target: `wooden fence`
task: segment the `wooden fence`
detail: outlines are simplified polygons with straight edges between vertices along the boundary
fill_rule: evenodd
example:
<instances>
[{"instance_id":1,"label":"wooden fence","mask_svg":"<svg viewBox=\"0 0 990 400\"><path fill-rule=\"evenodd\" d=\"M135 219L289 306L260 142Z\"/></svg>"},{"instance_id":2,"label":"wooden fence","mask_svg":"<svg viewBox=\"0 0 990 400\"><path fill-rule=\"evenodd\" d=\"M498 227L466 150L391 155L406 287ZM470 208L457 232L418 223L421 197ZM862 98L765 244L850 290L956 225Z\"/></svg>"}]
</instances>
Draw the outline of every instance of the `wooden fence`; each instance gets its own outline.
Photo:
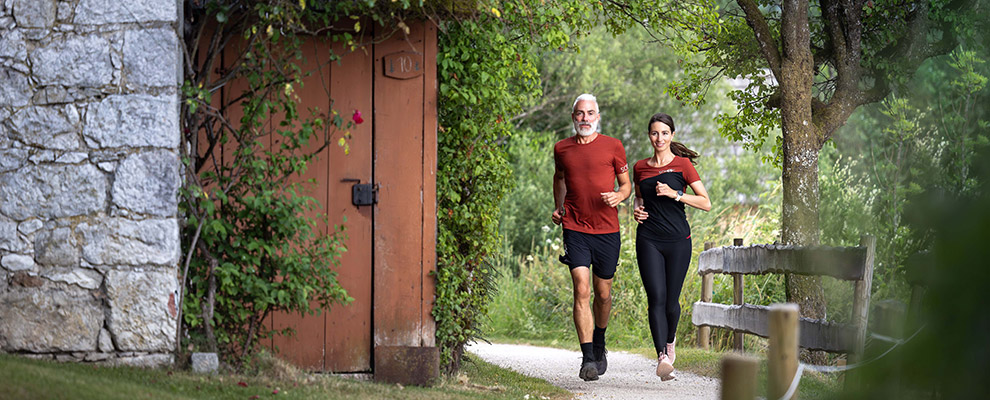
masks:
<instances>
[{"instance_id":1,"label":"wooden fence","mask_svg":"<svg viewBox=\"0 0 990 400\"><path fill-rule=\"evenodd\" d=\"M708 348L709 327L727 328L737 333L734 339L734 348L742 350L742 333L756 334L762 337L769 337L769 307L742 303L744 275L751 274L786 273L826 276L853 282L855 290L851 324L841 324L803 318L799 318L800 347L831 352L849 353L851 362L857 361L862 355L867 326L876 238L869 236L863 236L858 247L805 247L782 245L764 245L742 246L742 239L736 239L733 246L711 248L707 244L699 259L699 274L703 276L701 301L694 303L692 322L699 327L698 345L703 348ZM733 275L734 305L712 303L713 278L714 273Z\"/></svg>"}]
</instances>

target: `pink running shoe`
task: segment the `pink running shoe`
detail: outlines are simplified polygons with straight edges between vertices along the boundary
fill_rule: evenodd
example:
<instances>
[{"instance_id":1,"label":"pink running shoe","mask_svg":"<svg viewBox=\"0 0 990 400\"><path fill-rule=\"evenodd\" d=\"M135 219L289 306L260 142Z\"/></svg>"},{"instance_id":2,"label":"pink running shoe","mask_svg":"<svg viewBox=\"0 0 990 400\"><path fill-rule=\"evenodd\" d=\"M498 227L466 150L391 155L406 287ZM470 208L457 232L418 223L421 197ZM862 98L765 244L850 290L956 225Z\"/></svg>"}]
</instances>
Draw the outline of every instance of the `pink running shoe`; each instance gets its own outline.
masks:
<instances>
[{"instance_id":1,"label":"pink running shoe","mask_svg":"<svg viewBox=\"0 0 990 400\"><path fill-rule=\"evenodd\" d=\"M661 354L658 358L658 364L656 370L656 375L664 381L672 379L671 375L674 369L669 359L666 354Z\"/></svg>"},{"instance_id":2,"label":"pink running shoe","mask_svg":"<svg viewBox=\"0 0 990 400\"><path fill-rule=\"evenodd\" d=\"M666 343L666 353L670 361L671 365L673 365L675 361L675 348L676 338L675 341L671 343Z\"/></svg>"}]
</instances>

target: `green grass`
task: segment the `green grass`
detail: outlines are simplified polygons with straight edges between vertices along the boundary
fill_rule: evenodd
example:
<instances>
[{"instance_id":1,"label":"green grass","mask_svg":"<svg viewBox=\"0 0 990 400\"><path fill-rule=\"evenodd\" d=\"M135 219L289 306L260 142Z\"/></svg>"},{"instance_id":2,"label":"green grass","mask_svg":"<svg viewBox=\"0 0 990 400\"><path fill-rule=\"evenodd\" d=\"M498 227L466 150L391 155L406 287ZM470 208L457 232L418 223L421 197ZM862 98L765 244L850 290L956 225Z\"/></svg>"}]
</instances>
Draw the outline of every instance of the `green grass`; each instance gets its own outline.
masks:
<instances>
[{"instance_id":1,"label":"green grass","mask_svg":"<svg viewBox=\"0 0 990 400\"><path fill-rule=\"evenodd\" d=\"M676 370L690 372L698 375L720 379L721 359L726 352L705 350L686 346L677 346ZM800 382L798 392L801 399L831 399L836 398L842 393L842 383L839 378L840 374L825 374L809 371L805 371ZM488 337L491 341L500 343L523 344L551 347L573 350L577 350L576 342L553 339L544 339L522 340L505 337ZM758 353L748 353L760 359L760 369L758 377L758 396L766 397L766 361L763 355ZM627 348L610 346L611 351L623 351L635 354L640 354L652 360L657 356L653 346Z\"/></svg>"},{"instance_id":2,"label":"green grass","mask_svg":"<svg viewBox=\"0 0 990 400\"><path fill-rule=\"evenodd\" d=\"M465 363L458 377L446 378L436 386L428 388L366 382L332 376L295 373L290 377L273 378L264 374L257 376L223 375L199 375L184 371L102 366L26 359L10 355L0 355L0 398L5 399L149 399L368 399L518 399L529 395L536 398L563 399L572 397L569 393L542 380L531 378L479 361Z\"/></svg>"}]
</instances>

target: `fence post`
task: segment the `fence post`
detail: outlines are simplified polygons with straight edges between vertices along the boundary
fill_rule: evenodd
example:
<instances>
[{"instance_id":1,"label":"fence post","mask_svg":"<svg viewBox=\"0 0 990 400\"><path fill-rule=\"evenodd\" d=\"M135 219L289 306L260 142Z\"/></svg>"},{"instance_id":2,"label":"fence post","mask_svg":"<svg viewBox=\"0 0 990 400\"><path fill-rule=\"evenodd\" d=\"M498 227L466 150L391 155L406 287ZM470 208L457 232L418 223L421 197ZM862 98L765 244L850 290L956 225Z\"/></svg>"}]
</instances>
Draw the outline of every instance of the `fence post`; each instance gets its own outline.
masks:
<instances>
[{"instance_id":1,"label":"fence post","mask_svg":"<svg viewBox=\"0 0 990 400\"><path fill-rule=\"evenodd\" d=\"M864 344L868 325L872 280L875 252L876 238L873 236L865 235L861 237L860 246L867 249L864 262L863 279L855 282L852 322L856 328L856 332L853 345L855 350L849 356L849 363L854 364L862 360L864 352Z\"/></svg>"},{"instance_id":2,"label":"fence post","mask_svg":"<svg viewBox=\"0 0 990 400\"><path fill-rule=\"evenodd\" d=\"M733 305L743 305L743 298L744 276L741 274L732 274L733 280ZM733 332L733 349L737 351L743 351L743 333L739 332ZM743 238L736 238L732 241L734 246L743 246Z\"/></svg>"},{"instance_id":3,"label":"fence post","mask_svg":"<svg viewBox=\"0 0 990 400\"><path fill-rule=\"evenodd\" d=\"M783 303L770 306L769 321L769 334L767 358L768 366L768 399L779 399L786 394L789 387L796 374L798 366L799 336L799 306L794 303ZM797 390L792 397L796 398Z\"/></svg>"},{"instance_id":4,"label":"fence post","mask_svg":"<svg viewBox=\"0 0 990 400\"><path fill-rule=\"evenodd\" d=\"M701 302L711 302L713 297L713 273L706 273L702 275L701 296ZM709 350L710 330L710 326L698 326L698 333L697 342L700 349ZM708 250L715 246L712 242L705 242L704 246L704 250Z\"/></svg>"},{"instance_id":5,"label":"fence post","mask_svg":"<svg viewBox=\"0 0 990 400\"><path fill-rule=\"evenodd\" d=\"M722 358L721 365L721 377L720 400L755 400L756 392L757 373L759 368L759 363L757 359L752 357L739 354L728 353Z\"/></svg>"}]
</instances>

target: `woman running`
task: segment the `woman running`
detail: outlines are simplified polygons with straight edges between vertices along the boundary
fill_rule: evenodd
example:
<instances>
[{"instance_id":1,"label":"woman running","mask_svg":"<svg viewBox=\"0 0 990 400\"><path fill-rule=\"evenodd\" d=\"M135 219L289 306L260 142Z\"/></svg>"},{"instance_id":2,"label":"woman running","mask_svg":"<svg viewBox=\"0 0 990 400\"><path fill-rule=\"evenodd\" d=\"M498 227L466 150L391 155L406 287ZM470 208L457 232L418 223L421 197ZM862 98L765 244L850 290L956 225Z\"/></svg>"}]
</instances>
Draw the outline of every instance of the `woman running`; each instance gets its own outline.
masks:
<instances>
[{"instance_id":1,"label":"woman running","mask_svg":"<svg viewBox=\"0 0 990 400\"><path fill-rule=\"evenodd\" d=\"M685 204L706 211L712 209L709 196L693 164L698 154L680 143L673 141L675 133L674 122L668 114L659 113L652 116L648 126L649 137L654 150L653 156L639 161L634 165L634 217L640 224L637 230L636 247L639 269L648 299L649 324L658 358L656 373L664 381L673 379L674 347L676 329L680 314L679 297L691 258L692 251L691 232L685 214ZM684 193L687 187L691 188L694 194Z\"/></svg>"}]
</instances>

